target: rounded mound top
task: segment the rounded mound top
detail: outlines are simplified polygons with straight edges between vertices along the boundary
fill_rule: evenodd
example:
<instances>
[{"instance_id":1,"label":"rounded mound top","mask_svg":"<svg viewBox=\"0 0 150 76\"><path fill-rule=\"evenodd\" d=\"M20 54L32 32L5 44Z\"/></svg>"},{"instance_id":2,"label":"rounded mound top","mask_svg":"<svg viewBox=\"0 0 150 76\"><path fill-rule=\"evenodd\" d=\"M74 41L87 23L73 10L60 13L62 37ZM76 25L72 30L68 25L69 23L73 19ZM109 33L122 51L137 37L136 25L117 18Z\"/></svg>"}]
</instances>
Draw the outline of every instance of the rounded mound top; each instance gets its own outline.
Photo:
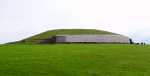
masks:
<instances>
[{"instance_id":1,"label":"rounded mound top","mask_svg":"<svg viewBox=\"0 0 150 76\"><path fill-rule=\"evenodd\" d=\"M57 30L53 30L47 31L45 32L31 37L30 39L43 39L51 37L49 36L62 35L83 35L83 34L87 35L91 35L96 34L94 35L101 34L111 34L112 35L116 33L113 33L105 31L93 29L55 29Z\"/></svg>"},{"instance_id":2,"label":"rounded mound top","mask_svg":"<svg viewBox=\"0 0 150 76\"><path fill-rule=\"evenodd\" d=\"M25 43L23 42L32 43L37 43L44 39L47 39L51 37L51 36L62 35L102 35L106 34L113 35L117 35L114 33L101 30L91 29L54 29L56 30L51 30L38 34L28 38L24 39L18 42Z\"/></svg>"}]
</instances>

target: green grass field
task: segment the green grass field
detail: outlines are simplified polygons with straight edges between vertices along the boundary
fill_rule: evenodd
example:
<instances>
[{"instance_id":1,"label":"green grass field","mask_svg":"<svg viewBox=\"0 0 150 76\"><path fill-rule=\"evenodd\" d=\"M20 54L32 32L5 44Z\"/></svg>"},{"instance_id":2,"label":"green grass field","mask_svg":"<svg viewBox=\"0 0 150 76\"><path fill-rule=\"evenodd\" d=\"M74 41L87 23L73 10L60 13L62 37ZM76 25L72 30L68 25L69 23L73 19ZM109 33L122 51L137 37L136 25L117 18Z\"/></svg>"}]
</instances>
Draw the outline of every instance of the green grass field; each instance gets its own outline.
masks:
<instances>
[{"instance_id":1,"label":"green grass field","mask_svg":"<svg viewBox=\"0 0 150 76\"><path fill-rule=\"evenodd\" d=\"M8 44L10 45L1 45L0 48L0 76L149 76L150 74L150 46L148 45L144 46L140 45L136 45L116 44L64 44L44 45L12 45Z\"/></svg>"}]
</instances>

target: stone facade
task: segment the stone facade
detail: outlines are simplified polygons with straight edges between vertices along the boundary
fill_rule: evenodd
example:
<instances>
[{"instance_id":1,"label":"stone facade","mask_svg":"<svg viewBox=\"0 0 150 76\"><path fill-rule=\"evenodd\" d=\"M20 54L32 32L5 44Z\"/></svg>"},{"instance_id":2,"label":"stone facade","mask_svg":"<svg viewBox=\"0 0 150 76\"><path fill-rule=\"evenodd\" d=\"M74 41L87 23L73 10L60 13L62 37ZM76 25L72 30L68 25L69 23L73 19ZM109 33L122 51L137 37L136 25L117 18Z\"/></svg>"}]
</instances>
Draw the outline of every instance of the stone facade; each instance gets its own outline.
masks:
<instances>
[{"instance_id":1,"label":"stone facade","mask_svg":"<svg viewBox=\"0 0 150 76\"><path fill-rule=\"evenodd\" d=\"M85 42L90 43L131 43L131 39L128 37L120 35L59 35L55 36L56 40L55 38L57 44L57 42L60 43L68 43L66 42L71 43L87 43Z\"/></svg>"}]
</instances>

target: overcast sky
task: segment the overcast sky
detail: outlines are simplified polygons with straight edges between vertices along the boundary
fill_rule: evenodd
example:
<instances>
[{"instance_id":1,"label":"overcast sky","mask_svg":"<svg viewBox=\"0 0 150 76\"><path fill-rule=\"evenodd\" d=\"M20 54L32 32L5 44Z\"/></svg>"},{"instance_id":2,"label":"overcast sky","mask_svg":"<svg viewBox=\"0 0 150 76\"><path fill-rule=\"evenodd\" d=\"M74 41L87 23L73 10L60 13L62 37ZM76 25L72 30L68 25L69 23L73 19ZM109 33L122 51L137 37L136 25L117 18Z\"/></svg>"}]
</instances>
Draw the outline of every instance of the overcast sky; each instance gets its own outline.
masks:
<instances>
[{"instance_id":1,"label":"overcast sky","mask_svg":"<svg viewBox=\"0 0 150 76\"><path fill-rule=\"evenodd\" d=\"M84 28L99 29L117 33L122 34L128 36L132 38L136 41L143 41L149 43L150 43L150 1L148 0L0 0L0 43L4 43L19 40L42 32L48 30L52 29L65 28Z\"/></svg>"}]
</instances>

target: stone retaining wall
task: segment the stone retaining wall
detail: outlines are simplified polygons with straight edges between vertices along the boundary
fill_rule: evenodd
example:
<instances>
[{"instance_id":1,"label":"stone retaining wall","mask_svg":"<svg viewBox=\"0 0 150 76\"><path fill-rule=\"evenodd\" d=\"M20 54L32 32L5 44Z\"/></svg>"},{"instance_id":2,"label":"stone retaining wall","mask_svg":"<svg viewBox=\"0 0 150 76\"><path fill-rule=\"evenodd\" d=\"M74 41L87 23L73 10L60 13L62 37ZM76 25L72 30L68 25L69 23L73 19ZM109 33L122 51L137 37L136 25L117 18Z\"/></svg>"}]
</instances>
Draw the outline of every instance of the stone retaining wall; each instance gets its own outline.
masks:
<instances>
[{"instance_id":1,"label":"stone retaining wall","mask_svg":"<svg viewBox=\"0 0 150 76\"><path fill-rule=\"evenodd\" d=\"M107 43L130 43L130 40L128 39L131 39L125 36L119 35L59 35L57 36L56 37L56 42L77 42L75 43L82 42L93 42L102 43L100 42Z\"/></svg>"}]
</instances>

